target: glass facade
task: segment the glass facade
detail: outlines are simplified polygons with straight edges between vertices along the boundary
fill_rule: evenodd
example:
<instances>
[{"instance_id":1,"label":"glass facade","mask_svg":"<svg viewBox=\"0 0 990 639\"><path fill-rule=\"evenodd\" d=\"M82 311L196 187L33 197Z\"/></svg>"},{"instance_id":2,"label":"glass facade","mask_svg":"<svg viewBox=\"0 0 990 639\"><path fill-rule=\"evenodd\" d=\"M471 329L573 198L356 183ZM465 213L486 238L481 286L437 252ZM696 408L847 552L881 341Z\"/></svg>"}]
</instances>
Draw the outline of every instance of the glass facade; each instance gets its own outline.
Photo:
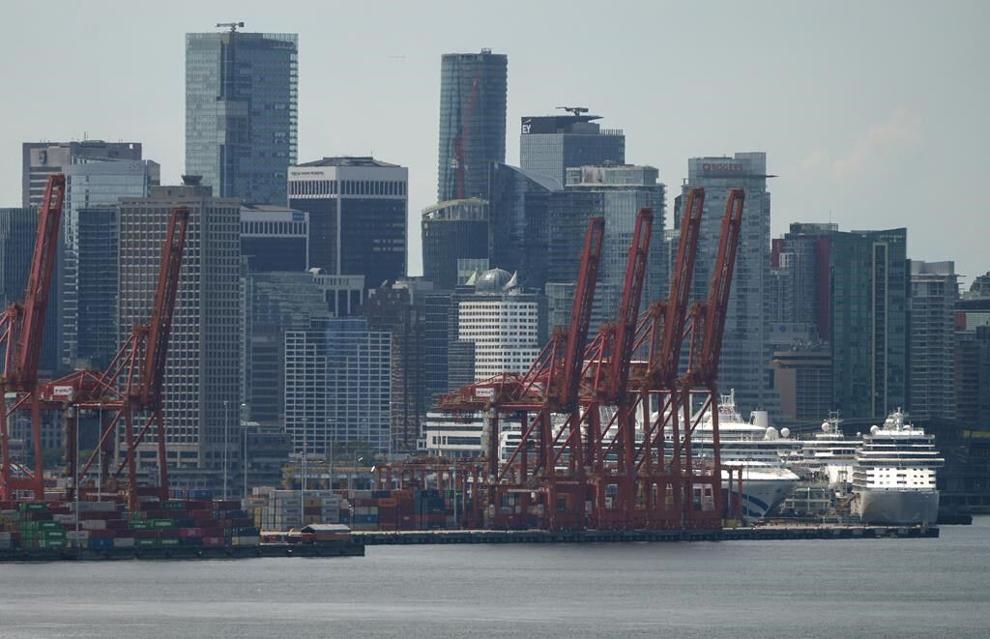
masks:
<instances>
[{"instance_id":1,"label":"glass facade","mask_svg":"<svg viewBox=\"0 0 990 639\"><path fill-rule=\"evenodd\" d=\"M442 56L439 129L438 188L437 202L472 197L488 198L488 174L492 163L503 163L505 158L507 78L507 56L484 49L480 53L466 54L446 54Z\"/></svg>"},{"instance_id":2,"label":"glass facade","mask_svg":"<svg viewBox=\"0 0 990 639\"><path fill-rule=\"evenodd\" d=\"M286 200L286 171L297 159L298 87L297 35L228 32L186 34L186 173L203 176L203 184L212 186L217 197L236 197L245 202L284 205Z\"/></svg>"},{"instance_id":3,"label":"glass facade","mask_svg":"<svg viewBox=\"0 0 990 639\"><path fill-rule=\"evenodd\" d=\"M906 229L901 230L837 232L831 235L830 282L833 376L833 401L845 418L883 419L891 410L906 406L907 364L907 311L908 279L906 268Z\"/></svg>"},{"instance_id":4,"label":"glass facade","mask_svg":"<svg viewBox=\"0 0 990 639\"><path fill-rule=\"evenodd\" d=\"M452 289L459 284L463 266L467 268L484 265L483 270L487 270L488 256L488 204L479 198L440 203L423 211L422 222L422 238L424 278L434 283L438 288Z\"/></svg>"},{"instance_id":5,"label":"glass facade","mask_svg":"<svg viewBox=\"0 0 990 639\"><path fill-rule=\"evenodd\" d=\"M537 175L553 180L562 187L566 182L566 168L609 164L625 164L625 137L621 130L608 129L602 130L595 121L599 116L524 116L521 121L520 150L520 167L532 175Z\"/></svg>"},{"instance_id":6,"label":"glass facade","mask_svg":"<svg viewBox=\"0 0 990 639\"><path fill-rule=\"evenodd\" d=\"M59 266L60 295L58 300L60 365L64 369L83 367L102 368L108 364L119 346L117 322L119 237L117 204L121 197L146 197L150 187L159 182L160 168L156 163L148 161L120 160L91 162L66 166L67 191Z\"/></svg>"}]
</instances>

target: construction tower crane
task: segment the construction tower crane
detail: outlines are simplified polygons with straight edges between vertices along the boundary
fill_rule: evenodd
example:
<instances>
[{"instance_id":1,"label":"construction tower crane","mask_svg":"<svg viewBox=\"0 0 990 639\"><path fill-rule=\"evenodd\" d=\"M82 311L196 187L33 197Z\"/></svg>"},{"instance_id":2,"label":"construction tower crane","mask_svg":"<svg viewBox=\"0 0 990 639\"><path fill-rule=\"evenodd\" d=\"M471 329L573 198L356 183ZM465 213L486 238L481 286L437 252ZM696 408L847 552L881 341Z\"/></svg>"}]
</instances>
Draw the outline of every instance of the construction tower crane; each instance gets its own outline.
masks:
<instances>
[{"instance_id":1,"label":"construction tower crane","mask_svg":"<svg viewBox=\"0 0 990 639\"><path fill-rule=\"evenodd\" d=\"M37 377L50 289L57 257L58 237L63 208L66 182L64 174L49 175L39 215L35 245L23 304L12 303L0 318L0 346L3 350L3 367L0 381L0 426L0 500L11 499L15 490L31 489L36 500L44 500L44 485L41 434L41 408L37 390ZM34 470L30 471L20 463L16 469L11 459L8 415L26 405L31 411L31 433L34 456ZM5 397L9 391L17 394L13 404L8 407Z\"/></svg>"}]
</instances>

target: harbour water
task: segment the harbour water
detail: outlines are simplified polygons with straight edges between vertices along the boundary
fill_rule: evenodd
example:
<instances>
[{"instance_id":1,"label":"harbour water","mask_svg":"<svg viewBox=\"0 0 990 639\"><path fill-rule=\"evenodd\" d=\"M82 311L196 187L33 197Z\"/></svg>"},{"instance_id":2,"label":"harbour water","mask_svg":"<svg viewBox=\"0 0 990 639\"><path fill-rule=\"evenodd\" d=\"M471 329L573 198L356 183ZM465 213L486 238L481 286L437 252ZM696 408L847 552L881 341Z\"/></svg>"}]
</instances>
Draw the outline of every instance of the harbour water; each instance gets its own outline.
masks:
<instances>
[{"instance_id":1,"label":"harbour water","mask_svg":"<svg viewBox=\"0 0 990 639\"><path fill-rule=\"evenodd\" d=\"M972 526L945 526L939 539L756 541L566 545L372 546L365 558L163 562L137 561L0 565L0 634L1 638L68 637L147 638L190 637L400 637L416 639L431 637L679 637L703 639L937 637L990 637L990 518L977 518Z\"/></svg>"}]
</instances>

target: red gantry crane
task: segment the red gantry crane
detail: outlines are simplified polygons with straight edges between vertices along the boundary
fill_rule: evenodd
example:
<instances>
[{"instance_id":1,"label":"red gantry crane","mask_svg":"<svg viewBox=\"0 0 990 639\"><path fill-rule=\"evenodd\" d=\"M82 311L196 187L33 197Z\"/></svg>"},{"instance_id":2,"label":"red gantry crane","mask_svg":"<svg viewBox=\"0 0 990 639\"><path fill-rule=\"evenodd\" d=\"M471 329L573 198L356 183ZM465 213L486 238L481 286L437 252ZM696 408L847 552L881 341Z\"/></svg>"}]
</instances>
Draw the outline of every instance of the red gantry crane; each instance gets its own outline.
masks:
<instances>
[{"instance_id":1,"label":"red gantry crane","mask_svg":"<svg viewBox=\"0 0 990 639\"><path fill-rule=\"evenodd\" d=\"M588 342L587 334L602 243L602 222L593 219L586 236L569 328L555 333L526 374L507 373L469 385L441 399L439 409L453 413L485 413L484 452L480 458L465 460L422 459L379 468L379 484L391 487L396 476L401 488L406 476L460 477L462 521L494 528L539 527L554 530L575 528L650 529L719 528L723 512L717 407L717 373L734 264L739 242L744 191L732 188L728 196L707 300L690 305L705 197L704 189L696 188L687 192L668 298L652 302L643 314L639 313L648 260L653 215L647 208L639 211L628 255L624 286L615 322L605 326ZM711 414L712 452L696 457L691 445L695 429ZM504 462L499 451L516 437L515 430L500 427L503 418L519 421L518 442ZM690 337L689 368L678 376L684 341ZM641 348L648 352L645 362L634 359Z\"/></svg>"},{"instance_id":2,"label":"red gantry crane","mask_svg":"<svg viewBox=\"0 0 990 639\"><path fill-rule=\"evenodd\" d=\"M45 401L63 406L66 414L67 464L73 483L72 491L79 490L74 478L84 477L97 460L103 461L99 470L101 481L110 479L110 466L119 444L116 434L118 426L123 422L125 450L114 477L127 470L129 499L133 508L137 498L137 450L149 433L154 429L157 447L160 499L167 499L169 493L163 398L162 393L167 352L174 314L187 227L190 213L187 207L179 207L172 210L163 244L157 285L150 318L147 323L135 325L128 340L121 346L105 371L80 370L45 384L42 391ZM79 412L98 410L101 416L99 443L77 474L75 446ZM140 429L135 428L134 413L144 413L146 417Z\"/></svg>"},{"instance_id":3,"label":"red gantry crane","mask_svg":"<svg viewBox=\"0 0 990 639\"><path fill-rule=\"evenodd\" d=\"M57 257L58 237L63 208L66 182L64 174L54 174L49 176L39 213L35 245L23 304L12 303L0 317L0 346L4 349L3 372L0 382L0 444L0 500L12 500L16 490L31 490L36 500L44 500L44 487L41 428L41 406L37 391L39 362L43 340L43 333L51 283ZM30 409L31 434L33 449L33 470L11 459L8 416L26 405ZM6 396L7 392L16 394L12 404L8 406Z\"/></svg>"}]
</instances>

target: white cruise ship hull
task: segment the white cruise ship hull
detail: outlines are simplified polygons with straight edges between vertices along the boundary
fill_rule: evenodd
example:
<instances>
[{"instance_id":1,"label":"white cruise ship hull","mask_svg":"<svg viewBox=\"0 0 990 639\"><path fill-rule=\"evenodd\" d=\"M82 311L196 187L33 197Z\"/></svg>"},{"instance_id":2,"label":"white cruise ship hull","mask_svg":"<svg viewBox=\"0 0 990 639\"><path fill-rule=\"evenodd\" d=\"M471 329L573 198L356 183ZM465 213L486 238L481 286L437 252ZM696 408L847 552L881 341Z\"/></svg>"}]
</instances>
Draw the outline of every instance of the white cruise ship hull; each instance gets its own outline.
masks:
<instances>
[{"instance_id":1,"label":"white cruise ship hull","mask_svg":"<svg viewBox=\"0 0 990 639\"><path fill-rule=\"evenodd\" d=\"M869 524L894 525L935 524L938 516L939 495L938 491L866 489L859 489L859 513L863 522Z\"/></svg>"},{"instance_id":2,"label":"white cruise ship hull","mask_svg":"<svg viewBox=\"0 0 990 639\"><path fill-rule=\"evenodd\" d=\"M744 471L741 501L743 515L749 518L762 518L773 512L778 506L794 492L798 478L788 471L781 472L781 477L767 477L773 473L764 471L757 473ZM723 472L722 483L723 496L726 504L731 503L728 498L728 479ZM734 495L738 495L738 488L734 477L732 487Z\"/></svg>"}]
</instances>

